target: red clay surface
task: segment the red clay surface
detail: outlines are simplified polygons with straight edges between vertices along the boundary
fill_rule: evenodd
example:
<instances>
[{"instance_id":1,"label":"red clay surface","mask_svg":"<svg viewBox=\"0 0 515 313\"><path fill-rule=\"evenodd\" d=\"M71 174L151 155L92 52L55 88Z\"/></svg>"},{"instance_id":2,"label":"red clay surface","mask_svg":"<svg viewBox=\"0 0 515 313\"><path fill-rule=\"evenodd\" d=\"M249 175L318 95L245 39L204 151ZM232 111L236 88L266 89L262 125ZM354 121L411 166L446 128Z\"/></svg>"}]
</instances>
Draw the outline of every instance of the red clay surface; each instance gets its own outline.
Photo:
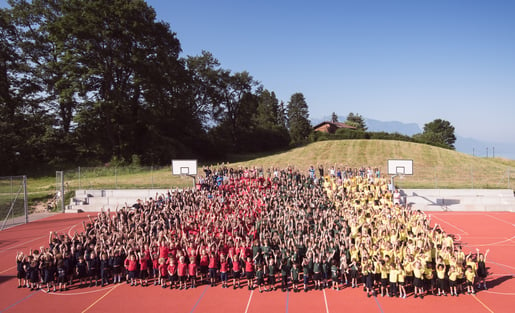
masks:
<instances>
[{"instance_id":1,"label":"red clay surface","mask_svg":"<svg viewBox=\"0 0 515 313\"><path fill-rule=\"evenodd\" d=\"M260 293L256 290L248 291L246 287L237 290L203 286L187 290L171 290L153 286L145 287L130 287L124 283L112 286L77 289L73 287L68 291L60 293L48 293L17 288L15 256L18 250L27 253L30 249L48 245L48 235L50 230L71 233L82 230L81 221L87 218L85 214L62 214L16 227L0 232L0 312L179 312L253 312L376 312L380 313L397 312L515 312L515 214L507 212L431 212L432 222L440 224L447 232L455 234L461 240L465 252L490 249L486 265L489 269L488 290L479 290L476 295L462 295L458 298L427 296L423 299L416 299L408 293L408 299L388 298L367 298L361 289L348 288L338 291L330 290L295 293L278 291Z\"/></svg>"}]
</instances>

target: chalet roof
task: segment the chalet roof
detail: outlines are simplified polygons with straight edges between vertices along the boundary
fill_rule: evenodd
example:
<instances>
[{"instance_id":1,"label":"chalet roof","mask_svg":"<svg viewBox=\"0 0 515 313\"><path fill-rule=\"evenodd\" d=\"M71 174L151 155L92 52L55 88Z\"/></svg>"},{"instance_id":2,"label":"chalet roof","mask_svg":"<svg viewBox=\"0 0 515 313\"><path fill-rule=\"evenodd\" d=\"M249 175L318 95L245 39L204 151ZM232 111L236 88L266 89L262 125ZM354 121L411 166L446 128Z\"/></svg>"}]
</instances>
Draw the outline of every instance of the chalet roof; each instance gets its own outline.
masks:
<instances>
[{"instance_id":1,"label":"chalet roof","mask_svg":"<svg viewBox=\"0 0 515 313\"><path fill-rule=\"evenodd\" d=\"M315 129L316 129L326 124L332 125L337 128L341 128L356 129L356 127L344 123L338 122L325 121L321 123L320 123L313 127Z\"/></svg>"}]
</instances>

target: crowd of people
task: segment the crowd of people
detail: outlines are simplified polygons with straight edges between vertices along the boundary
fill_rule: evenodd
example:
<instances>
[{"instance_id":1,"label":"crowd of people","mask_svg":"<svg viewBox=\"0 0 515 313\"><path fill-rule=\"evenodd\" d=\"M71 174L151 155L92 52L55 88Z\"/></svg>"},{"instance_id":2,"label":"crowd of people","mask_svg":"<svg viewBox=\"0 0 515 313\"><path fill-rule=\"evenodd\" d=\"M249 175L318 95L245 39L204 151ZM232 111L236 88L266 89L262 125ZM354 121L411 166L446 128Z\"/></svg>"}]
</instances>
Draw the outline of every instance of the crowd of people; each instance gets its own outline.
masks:
<instances>
[{"instance_id":1,"label":"crowd of people","mask_svg":"<svg viewBox=\"0 0 515 313\"><path fill-rule=\"evenodd\" d=\"M206 168L196 188L170 191L133 205L100 212L83 223L84 230L70 236L65 233L50 232L48 246L27 253L17 252L18 288L44 289L56 292L78 287L103 286L125 282L133 286L154 285L172 289L194 288L202 284L224 288L257 288L260 292L278 289L296 292L327 288L340 289L362 287L367 295L407 297L408 293L421 298L428 294L457 296L461 293L474 293L477 285L486 289L486 253L465 253L452 237L437 224L431 225L431 217L400 202L396 194L377 168L338 168L310 167L306 172L293 168L230 168L223 165L216 168Z\"/></svg>"}]
</instances>

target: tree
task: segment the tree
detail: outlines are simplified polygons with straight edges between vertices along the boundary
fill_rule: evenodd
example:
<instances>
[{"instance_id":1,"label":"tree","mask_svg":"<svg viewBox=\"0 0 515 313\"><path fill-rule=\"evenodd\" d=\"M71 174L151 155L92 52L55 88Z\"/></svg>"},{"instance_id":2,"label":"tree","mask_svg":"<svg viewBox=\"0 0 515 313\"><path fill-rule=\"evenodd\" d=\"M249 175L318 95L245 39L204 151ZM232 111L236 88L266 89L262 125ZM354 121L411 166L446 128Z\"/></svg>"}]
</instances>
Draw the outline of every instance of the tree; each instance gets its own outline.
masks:
<instances>
[{"instance_id":1,"label":"tree","mask_svg":"<svg viewBox=\"0 0 515 313\"><path fill-rule=\"evenodd\" d=\"M194 98L194 109L195 113L205 126L211 124L213 120L217 117L221 111L223 89L226 85L223 81L223 69L221 69L219 61L208 51L202 51L201 56L188 56L186 59L186 65L192 80L190 85Z\"/></svg>"},{"instance_id":2,"label":"tree","mask_svg":"<svg viewBox=\"0 0 515 313\"><path fill-rule=\"evenodd\" d=\"M445 147L451 149L455 149L454 145L456 138L454 133L455 129L450 122L445 120L439 119L435 119L435 120L424 125L423 133L414 135L413 138L419 141L434 145Z\"/></svg>"},{"instance_id":3,"label":"tree","mask_svg":"<svg viewBox=\"0 0 515 313\"><path fill-rule=\"evenodd\" d=\"M252 140L260 151L287 147L290 140L288 131L285 124L284 113L284 103L279 104L279 101L274 93L262 88L260 88L257 93L258 105L252 123L255 127L255 133Z\"/></svg>"},{"instance_id":4,"label":"tree","mask_svg":"<svg viewBox=\"0 0 515 313\"><path fill-rule=\"evenodd\" d=\"M367 126L366 125L363 117L357 113L355 114L351 112L351 113L348 114L347 119L345 123L346 124L351 126L356 127L357 130L365 131L367 130Z\"/></svg>"},{"instance_id":5,"label":"tree","mask_svg":"<svg viewBox=\"0 0 515 313\"><path fill-rule=\"evenodd\" d=\"M337 123L338 121L338 117L336 113L334 112L333 111L331 118L331 120L333 123Z\"/></svg>"},{"instance_id":6,"label":"tree","mask_svg":"<svg viewBox=\"0 0 515 313\"><path fill-rule=\"evenodd\" d=\"M288 125L290 133L291 141L291 145L297 145L305 143L308 136L312 130L311 124L309 120L308 106L304 97L303 93L294 93L291 97L287 107Z\"/></svg>"}]
</instances>

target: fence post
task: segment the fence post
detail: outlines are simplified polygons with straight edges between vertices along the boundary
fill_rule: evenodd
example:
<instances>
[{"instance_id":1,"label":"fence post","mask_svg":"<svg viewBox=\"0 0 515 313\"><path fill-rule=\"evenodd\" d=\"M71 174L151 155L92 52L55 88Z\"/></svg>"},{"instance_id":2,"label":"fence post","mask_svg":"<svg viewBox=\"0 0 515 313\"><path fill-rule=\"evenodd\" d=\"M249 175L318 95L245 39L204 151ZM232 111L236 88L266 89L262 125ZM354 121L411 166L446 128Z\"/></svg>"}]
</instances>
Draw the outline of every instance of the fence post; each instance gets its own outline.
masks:
<instances>
[{"instance_id":1,"label":"fence post","mask_svg":"<svg viewBox=\"0 0 515 313\"><path fill-rule=\"evenodd\" d=\"M29 221L28 218L28 202L27 185L27 177L25 174L23 177L24 199L24 205L25 217L25 221L26 225Z\"/></svg>"},{"instance_id":2,"label":"fence post","mask_svg":"<svg viewBox=\"0 0 515 313\"><path fill-rule=\"evenodd\" d=\"M470 173L471 181L472 189L474 189L474 185L473 170L472 166L471 164Z\"/></svg>"},{"instance_id":3,"label":"fence post","mask_svg":"<svg viewBox=\"0 0 515 313\"><path fill-rule=\"evenodd\" d=\"M78 176L79 188L78 188L80 191L81 187L81 169L79 165L78 170Z\"/></svg>"}]
</instances>

